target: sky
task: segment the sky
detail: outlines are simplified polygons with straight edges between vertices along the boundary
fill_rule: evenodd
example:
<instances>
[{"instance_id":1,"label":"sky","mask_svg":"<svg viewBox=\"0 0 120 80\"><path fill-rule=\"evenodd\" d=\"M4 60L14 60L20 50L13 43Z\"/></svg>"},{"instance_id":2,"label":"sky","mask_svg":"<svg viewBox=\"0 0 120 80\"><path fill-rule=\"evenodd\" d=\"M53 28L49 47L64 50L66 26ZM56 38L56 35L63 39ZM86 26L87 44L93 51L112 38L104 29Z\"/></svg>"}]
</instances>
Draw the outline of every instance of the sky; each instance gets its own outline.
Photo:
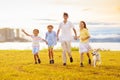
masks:
<instances>
[{"instance_id":1,"label":"sky","mask_svg":"<svg viewBox=\"0 0 120 80\"><path fill-rule=\"evenodd\" d=\"M28 26L32 24L37 24L46 20L47 19L51 20L55 22L59 22L62 20L62 16L63 12L65 12L69 13L69 19L73 22L78 22L81 20L83 20L89 22L112 22L119 23L120 21L120 0L0 0L0 27L4 27L17 26Z\"/></svg>"}]
</instances>

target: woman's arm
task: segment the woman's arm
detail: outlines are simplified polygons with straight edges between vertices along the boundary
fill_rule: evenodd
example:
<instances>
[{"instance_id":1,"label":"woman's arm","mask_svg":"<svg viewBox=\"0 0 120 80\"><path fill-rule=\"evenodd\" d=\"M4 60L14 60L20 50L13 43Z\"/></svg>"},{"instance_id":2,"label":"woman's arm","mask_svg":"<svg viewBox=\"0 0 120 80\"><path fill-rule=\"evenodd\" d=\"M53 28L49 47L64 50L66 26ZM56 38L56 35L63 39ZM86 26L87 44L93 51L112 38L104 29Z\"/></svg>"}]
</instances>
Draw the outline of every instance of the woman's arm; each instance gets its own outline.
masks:
<instances>
[{"instance_id":1,"label":"woman's arm","mask_svg":"<svg viewBox=\"0 0 120 80\"><path fill-rule=\"evenodd\" d=\"M87 29L85 33L87 36L81 39L84 40L82 41L89 39L90 37L90 35Z\"/></svg>"},{"instance_id":2,"label":"woman's arm","mask_svg":"<svg viewBox=\"0 0 120 80\"><path fill-rule=\"evenodd\" d=\"M24 32L26 31L22 29L22 31L25 35L30 36L32 36L26 32Z\"/></svg>"}]
</instances>

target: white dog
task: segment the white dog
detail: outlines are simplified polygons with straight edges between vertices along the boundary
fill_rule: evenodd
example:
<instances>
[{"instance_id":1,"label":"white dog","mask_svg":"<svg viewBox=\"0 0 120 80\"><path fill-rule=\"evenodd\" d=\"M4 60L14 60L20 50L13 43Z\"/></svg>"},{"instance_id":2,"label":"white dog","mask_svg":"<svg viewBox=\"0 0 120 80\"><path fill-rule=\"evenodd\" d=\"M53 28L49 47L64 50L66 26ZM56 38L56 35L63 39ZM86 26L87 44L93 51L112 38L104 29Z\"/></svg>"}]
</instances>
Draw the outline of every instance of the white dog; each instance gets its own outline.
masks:
<instances>
[{"instance_id":1,"label":"white dog","mask_svg":"<svg viewBox=\"0 0 120 80\"><path fill-rule=\"evenodd\" d=\"M93 57L93 65L95 68L98 61L100 63L98 63L100 66L101 62L101 57L99 51L98 53L99 49L96 49L92 51L94 52L92 53Z\"/></svg>"}]
</instances>

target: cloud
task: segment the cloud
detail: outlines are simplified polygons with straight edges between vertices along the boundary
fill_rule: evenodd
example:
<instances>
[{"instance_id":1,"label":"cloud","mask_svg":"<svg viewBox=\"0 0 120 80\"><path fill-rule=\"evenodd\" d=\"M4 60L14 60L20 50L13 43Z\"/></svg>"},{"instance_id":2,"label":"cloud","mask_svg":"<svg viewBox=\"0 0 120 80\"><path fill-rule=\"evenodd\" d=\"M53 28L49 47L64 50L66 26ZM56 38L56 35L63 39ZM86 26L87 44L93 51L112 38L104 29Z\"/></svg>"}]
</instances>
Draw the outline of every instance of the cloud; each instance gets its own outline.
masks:
<instances>
[{"instance_id":1,"label":"cloud","mask_svg":"<svg viewBox=\"0 0 120 80\"><path fill-rule=\"evenodd\" d=\"M117 9L118 12L120 12L120 5Z\"/></svg>"},{"instance_id":2,"label":"cloud","mask_svg":"<svg viewBox=\"0 0 120 80\"><path fill-rule=\"evenodd\" d=\"M92 9L90 8L86 8L82 9L82 11L90 11Z\"/></svg>"},{"instance_id":3,"label":"cloud","mask_svg":"<svg viewBox=\"0 0 120 80\"><path fill-rule=\"evenodd\" d=\"M82 0L53 0L53 2L52 0L53 4L58 5L63 5L61 6L66 5L68 6L73 5L79 5L81 1Z\"/></svg>"}]
</instances>

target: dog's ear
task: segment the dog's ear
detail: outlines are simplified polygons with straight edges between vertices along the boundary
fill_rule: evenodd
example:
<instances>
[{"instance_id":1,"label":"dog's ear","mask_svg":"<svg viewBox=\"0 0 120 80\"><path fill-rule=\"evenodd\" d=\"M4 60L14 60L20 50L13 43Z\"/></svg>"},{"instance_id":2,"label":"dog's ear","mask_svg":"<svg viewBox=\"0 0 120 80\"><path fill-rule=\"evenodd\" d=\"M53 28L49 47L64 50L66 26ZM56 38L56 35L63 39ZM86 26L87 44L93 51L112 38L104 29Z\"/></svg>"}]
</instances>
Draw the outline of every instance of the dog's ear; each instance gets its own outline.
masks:
<instances>
[{"instance_id":1,"label":"dog's ear","mask_svg":"<svg viewBox=\"0 0 120 80\"><path fill-rule=\"evenodd\" d=\"M93 53L92 53L91 52L92 56L96 55Z\"/></svg>"},{"instance_id":2,"label":"dog's ear","mask_svg":"<svg viewBox=\"0 0 120 80\"><path fill-rule=\"evenodd\" d=\"M100 48L98 48L97 51L100 51Z\"/></svg>"},{"instance_id":3,"label":"dog's ear","mask_svg":"<svg viewBox=\"0 0 120 80\"><path fill-rule=\"evenodd\" d=\"M95 49L91 49L92 53L94 50Z\"/></svg>"}]
</instances>

